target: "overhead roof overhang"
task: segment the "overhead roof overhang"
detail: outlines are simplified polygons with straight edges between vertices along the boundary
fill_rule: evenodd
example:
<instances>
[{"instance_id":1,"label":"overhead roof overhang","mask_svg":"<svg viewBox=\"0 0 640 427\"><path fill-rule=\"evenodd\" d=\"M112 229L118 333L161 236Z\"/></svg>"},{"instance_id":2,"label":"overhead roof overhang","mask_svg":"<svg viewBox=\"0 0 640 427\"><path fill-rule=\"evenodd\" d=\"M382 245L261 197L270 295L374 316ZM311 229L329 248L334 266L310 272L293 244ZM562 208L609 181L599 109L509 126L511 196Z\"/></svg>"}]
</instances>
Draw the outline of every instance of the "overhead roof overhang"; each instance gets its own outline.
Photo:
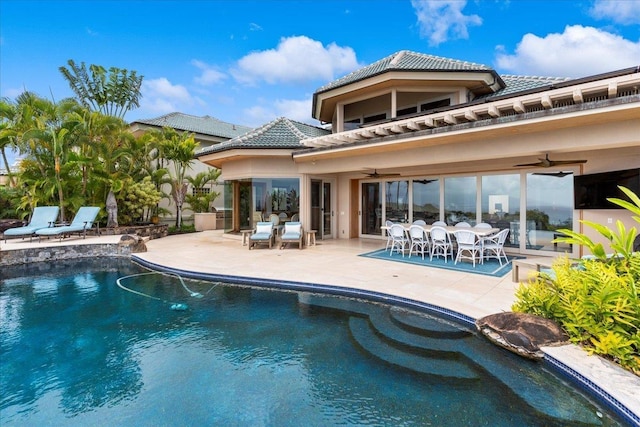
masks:
<instances>
[{"instance_id":1,"label":"overhead roof overhang","mask_svg":"<svg viewBox=\"0 0 640 427\"><path fill-rule=\"evenodd\" d=\"M196 155L196 157L199 161L222 170L225 163L249 159L253 159L258 158L262 159L277 158L291 158L293 150L291 149L273 149L257 148L253 149L241 148L227 150L201 155Z\"/></svg>"}]
</instances>

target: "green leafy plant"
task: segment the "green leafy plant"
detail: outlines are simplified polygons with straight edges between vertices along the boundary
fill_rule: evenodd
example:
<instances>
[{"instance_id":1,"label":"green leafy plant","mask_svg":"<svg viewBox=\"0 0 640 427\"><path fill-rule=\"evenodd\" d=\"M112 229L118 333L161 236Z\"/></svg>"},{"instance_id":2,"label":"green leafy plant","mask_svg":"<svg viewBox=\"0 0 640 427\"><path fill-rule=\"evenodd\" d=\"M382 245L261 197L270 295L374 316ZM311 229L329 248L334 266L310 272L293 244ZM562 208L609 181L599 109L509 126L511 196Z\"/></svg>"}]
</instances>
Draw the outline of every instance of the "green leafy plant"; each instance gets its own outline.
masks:
<instances>
[{"instance_id":1,"label":"green leafy plant","mask_svg":"<svg viewBox=\"0 0 640 427\"><path fill-rule=\"evenodd\" d=\"M635 374L640 376L640 299L638 293L638 284L640 280L640 252L633 252L633 242L637 235L635 226L628 230L619 220L614 231L603 225L583 220L584 224L595 229L609 241L609 254L601 243L596 243L583 234L564 229L560 230L565 236L554 241L580 245L589 249L594 256L575 262L564 256L553 263L552 272L540 274L535 281L520 284L516 292L516 301L512 307L514 311L525 312L556 320L568 333L572 342L580 344L590 352L609 358ZM620 186L631 202L613 197L608 200L630 211L635 221L640 223L640 198L628 189Z\"/></svg>"},{"instance_id":2,"label":"green leafy plant","mask_svg":"<svg viewBox=\"0 0 640 427\"><path fill-rule=\"evenodd\" d=\"M221 173L220 169L210 169L209 171L197 173L195 177L187 176L186 178L193 188L195 194L188 194L185 196L185 200L189 205L192 211L196 213L201 213L210 212L210 207L214 200L219 197L220 193L212 190L208 192L202 191L210 184L217 184L217 180Z\"/></svg>"},{"instance_id":3,"label":"green leafy plant","mask_svg":"<svg viewBox=\"0 0 640 427\"><path fill-rule=\"evenodd\" d=\"M123 190L122 208L118 211L119 217L119 222L126 224L130 224L147 221L150 212L162 198L162 193L156 189L156 185L152 182L151 177L145 177L141 182L130 182Z\"/></svg>"}]
</instances>

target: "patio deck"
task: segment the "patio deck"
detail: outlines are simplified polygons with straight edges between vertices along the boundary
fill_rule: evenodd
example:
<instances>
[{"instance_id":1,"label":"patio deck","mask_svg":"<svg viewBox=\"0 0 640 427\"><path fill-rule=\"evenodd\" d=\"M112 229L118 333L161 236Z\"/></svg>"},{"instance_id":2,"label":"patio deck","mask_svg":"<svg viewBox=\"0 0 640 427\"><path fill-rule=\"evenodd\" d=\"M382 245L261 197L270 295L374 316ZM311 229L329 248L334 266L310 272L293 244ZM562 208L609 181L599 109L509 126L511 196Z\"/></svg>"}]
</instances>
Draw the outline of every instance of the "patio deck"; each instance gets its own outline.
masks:
<instances>
[{"instance_id":1,"label":"patio deck","mask_svg":"<svg viewBox=\"0 0 640 427\"><path fill-rule=\"evenodd\" d=\"M242 243L242 236L226 236L220 231L207 231L198 233L171 236L147 241L147 252L134 254L139 258L148 262L174 269L205 273L346 287L397 296L431 304L475 318L503 311L510 311L518 284L513 282L511 273L501 277L483 276L402 263L383 262L358 255L384 247L385 240L359 239L318 241L316 245L299 250L294 247L282 250L261 248L249 251ZM640 420L640 378L598 357L591 357L577 346L568 345L543 349L544 351L579 375L596 384L621 403ZM41 242L16 239L0 242L0 251L55 246L70 244L79 245L117 242L121 236L86 237L66 239L61 242L50 240Z\"/></svg>"}]
</instances>

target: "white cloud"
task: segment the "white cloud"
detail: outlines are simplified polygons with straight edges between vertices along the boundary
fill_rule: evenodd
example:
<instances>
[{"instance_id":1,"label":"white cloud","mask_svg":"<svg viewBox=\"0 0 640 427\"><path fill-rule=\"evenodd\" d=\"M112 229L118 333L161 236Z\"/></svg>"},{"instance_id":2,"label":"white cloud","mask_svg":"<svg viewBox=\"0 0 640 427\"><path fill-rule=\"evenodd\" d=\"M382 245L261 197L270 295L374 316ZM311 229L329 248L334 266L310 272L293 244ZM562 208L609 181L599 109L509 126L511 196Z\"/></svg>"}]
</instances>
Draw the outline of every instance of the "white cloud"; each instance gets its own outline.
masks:
<instances>
[{"instance_id":1,"label":"white cloud","mask_svg":"<svg viewBox=\"0 0 640 427\"><path fill-rule=\"evenodd\" d=\"M250 23L249 26L250 31L262 31L262 27L259 25L255 23Z\"/></svg>"},{"instance_id":2,"label":"white cloud","mask_svg":"<svg viewBox=\"0 0 640 427\"><path fill-rule=\"evenodd\" d=\"M142 98L140 104L141 109L153 113L166 113L184 110L184 107L193 105L197 100L192 97L184 86L180 85L174 85L167 79L163 77L157 79L147 80L143 80L141 91Z\"/></svg>"},{"instance_id":3,"label":"white cloud","mask_svg":"<svg viewBox=\"0 0 640 427\"><path fill-rule=\"evenodd\" d=\"M412 0L412 5L415 10L418 20L421 36L428 38L430 46L436 46L451 39L468 39L468 26L482 25L482 19L477 15L465 15L462 11L467 4L467 0Z\"/></svg>"},{"instance_id":4,"label":"white cloud","mask_svg":"<svg viewBox=\"0 0 640 427\"><path fill-rule=\"evenodd\" d=\"M312 98L302 100L276 100L274 105L279 116L283 116L303 123L318 124L318 120L311 118L311 112Z\"/></svg>"},{"instance_id":5,"label":"white cloud","mask_svg":"<svg viewBox=\"0 0 640 427\"><path fill-rule=\"evenodd\" d=\"M350 47L341 47L333 43L325 47L322 43L303 36L297 36L281 39L276 49L272 49L248 54L239 60L236 68L231 71L232 75L241 83L251 85L263 80L271 84L309 81L319 79L327 81L333 79L336 74L342 74L353 70L361 66L357 63L355 52Z\"/></svg>"},{"instance_id":6,"label":"white cloud","mask_svg":"<svg viewBox=\"0 0 640 427\"><path fill-rule=\"evenodd\" d=\"M640 0L596 0L590 12L593 17L597 19L606 19L621 24L627 25L640 24Z\"/></svg>"},{"instance_id":7,"label":"white cloud","mask_svg":"<svg viewBox=\"0 0 640 427\"><path fill-rule=\"evenodd\" d=\"M202 72L200 76L194 78L195 82L200 85L207 86L217 83L227 78L227 77L223 72L219 71L214 67L207 64L202 61L193 59L191 62L191 64L198 68Z\"/></svg>"},{"instance_id":8,"label":"white cloud","mask_svg":"<svg viewBox=\"0 0 640 427\"><path fill-rule=\"evenodd\" d=\"M319 125L319 122L311 117L310 104L311 106L311 98L303 100L295 100L279 99L271 102L264 99L259 100L259 104L243 110L243 118L245 123L250 126L259 126L269 122L279 117L285 117L289 119L313 125Z\"/></svg>"},{"instance_id":9,"label":"white cloud","mask_svg":"<svg viewBox=\"0 0 640 427\"><path fill-rule=\"evenodd\" d=\"M244 109L242 114L243 120L243 124L253 127L257 127L269 122L273 120L278 117L274 110L269 109L263 106L256 105L249 108Z\"/></svg>"},{"instance_id":10,"label":"white cloud","mask_svg":"<svg viewBox=\"0 0 640 427\"><path fill-rule=\"evenodd\" d=\"M499 53L496 57L497 67L503 71L519 74L571 77L581 77L633 66L640 64L640 41L633 42L617 35L591 27L575 26L566 26L563 33L553 33L543 37L539 37L533 34L526 34L519 43L514 54Z\"/></svg>"}]
</instances>

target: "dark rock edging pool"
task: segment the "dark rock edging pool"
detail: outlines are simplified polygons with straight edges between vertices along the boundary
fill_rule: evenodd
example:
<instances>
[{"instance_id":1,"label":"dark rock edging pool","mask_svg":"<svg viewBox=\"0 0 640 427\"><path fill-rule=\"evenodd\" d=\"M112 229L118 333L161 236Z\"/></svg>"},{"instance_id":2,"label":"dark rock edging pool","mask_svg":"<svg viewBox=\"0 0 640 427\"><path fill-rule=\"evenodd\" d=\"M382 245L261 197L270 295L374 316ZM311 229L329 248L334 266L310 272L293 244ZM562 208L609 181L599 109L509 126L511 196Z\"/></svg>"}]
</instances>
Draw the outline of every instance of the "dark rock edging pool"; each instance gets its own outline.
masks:
<instances>
[{"instance_id":1,"label":"dark rock edging pool","mask_svg":"<svg viewBox=\"0 0 640 427\"><path fill-rule=\"evenodd\" d=\"M138 236L124 235L118 242L112 243L78 244L67 244L56 246L52 246L6 250L0 250L0 267L7 266L36 263L69 259L107 257L130 257L132 253L141 252L146 252L146 246L143 238Z\"/></svg>"}]
</instances>

